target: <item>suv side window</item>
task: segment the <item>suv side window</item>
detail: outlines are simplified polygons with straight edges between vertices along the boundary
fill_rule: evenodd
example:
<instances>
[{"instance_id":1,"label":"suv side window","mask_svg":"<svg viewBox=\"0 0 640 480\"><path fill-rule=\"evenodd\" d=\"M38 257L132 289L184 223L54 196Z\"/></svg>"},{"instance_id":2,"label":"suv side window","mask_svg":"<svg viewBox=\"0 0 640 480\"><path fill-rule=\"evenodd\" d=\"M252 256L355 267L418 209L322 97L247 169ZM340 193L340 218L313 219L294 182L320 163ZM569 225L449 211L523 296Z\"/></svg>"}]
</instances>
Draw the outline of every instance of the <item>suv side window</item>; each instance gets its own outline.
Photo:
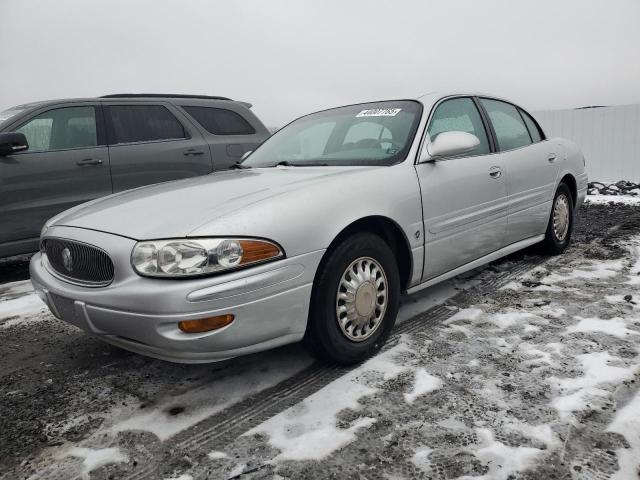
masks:
<instances>
[{"instance_id":1,"label":"suv side window","mask_svg":"<svg viewBox=\"0 0 640 480\"><path fill-rule=\"evenodd\" d=\"M106 112L111 121L112 137L110 141L115 144L179 139L187 138L184 127L167 108L161 105L111 105L106 107Z\"/></svg>"},{"instance_id":2,"label":"suv side window","mask_svg":"<svg viewBox=\"0 0 640 480\"><path fill-rule=\"evenodd\" d=\"M461 131L473 134L479 139L480 143L470 154L475 155L490 154L490 149L488 136L478 109L472 99L467 97L449 99L439 104L434 113L429 126L428 131L431 141L434 141L440 133L450 131Z\"/></svg>"},{"instance_id":3,"label":"suv side window","mask_svg":"<svg viewBox=\"0 0 640 480\"><path fill-rule=\"evenodd\" d=\"M544 138L538 125L528 113L523 110L519 108L518 110L522 117L526 125L530 135L533 143L539 142Z\"/></svg>"},{"instance_id":4,"label":"suv side window","mask_svg":"<svg viewBox=\"0 0 640 480\"><path fill-rule=\"evenodd\" d=\"M233 111L225 109L209 107L189 106L183 106L182 108L210 133L217 135L251 135L256 133L255 129L240 115Z\"/></svg>"},{"instance_id":5,"label":"suv side window","mask_svg":"<svg viewBox=\"0 0 640 480\"><path fill-rule=\"evenodd\" d=\"M480 100L488 115L496 135L499 150L502 151L514 149L533 143L523 120L515 106L501 101L491 99L481 98Z\"/></svg>"},{"instance_id":6,"label":"suv side window","mask_svg":"<svg viewBox=\"0 0 640 480\"><path fill-rule=\"evenodd\" d=\"M15 130L25 135L29 145L28 152L44 152L48 151L95 147L98 143L97 138L96 115L94 106L82 106L78 107L66 107L54 109L44 112L31 119Z\"/></svg>"}]
</instances>

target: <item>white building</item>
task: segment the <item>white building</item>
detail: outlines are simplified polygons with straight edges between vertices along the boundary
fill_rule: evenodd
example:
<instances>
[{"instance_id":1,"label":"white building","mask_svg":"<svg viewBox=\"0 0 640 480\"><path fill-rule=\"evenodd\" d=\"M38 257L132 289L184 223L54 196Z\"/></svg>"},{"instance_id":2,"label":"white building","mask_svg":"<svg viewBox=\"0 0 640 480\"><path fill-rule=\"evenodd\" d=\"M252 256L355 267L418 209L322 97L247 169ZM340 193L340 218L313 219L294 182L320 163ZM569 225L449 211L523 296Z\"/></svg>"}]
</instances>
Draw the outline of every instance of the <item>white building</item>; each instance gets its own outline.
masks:
<instances>
[{"instance_id":1,"label":"white building","mask_svg":"<svg viewBox=\"0 0 640 480\"><path fill-rule=\"evenodd\" d=\"M624 180L640 182L640 105L623 105L619 106L587 107L574 109L534 112L548 138L563 137L575 141L581 148L585 156L590 181L613 182Z\"/></svg>"}]
</instances>

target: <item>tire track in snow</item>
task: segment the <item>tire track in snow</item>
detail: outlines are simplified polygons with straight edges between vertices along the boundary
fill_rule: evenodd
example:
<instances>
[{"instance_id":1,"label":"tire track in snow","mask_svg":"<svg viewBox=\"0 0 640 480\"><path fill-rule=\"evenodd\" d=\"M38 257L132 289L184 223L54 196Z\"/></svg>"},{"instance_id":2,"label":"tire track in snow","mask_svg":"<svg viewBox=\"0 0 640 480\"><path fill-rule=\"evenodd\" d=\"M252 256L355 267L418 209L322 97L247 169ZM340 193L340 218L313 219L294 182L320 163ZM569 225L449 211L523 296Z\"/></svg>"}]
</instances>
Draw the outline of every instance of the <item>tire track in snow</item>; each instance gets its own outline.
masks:
<instances>
[{"instance_id":1,"label":"tire track in snow","mask_svg":"<svg viewBox=\"0 0 640 480\"><path fill-rule=\"evenodd\" d=\"M316 362L305 370L274 386L250 396L240 402L178 434L163 445L164 454L168 457L173 456L176 451L216 450L228 444L254 427L298 403L340 377L359 367L359 365L349 367L333 366L320 362ZM437 305L403 322L394 329L382 351L386 351L396 345L402 335L414 333L444 321L456 313L443 305ZM544 263L548 258L537 256L526 258L514 265L512 269L499 272L481 284L477 293L491 293L523 274ZM129 480L158 479L162 458L149 459L143 462L145 466L125 478ZM449 299L454 301L458 296L466 294L466 289Z\"/></svg>"}]
</instances>

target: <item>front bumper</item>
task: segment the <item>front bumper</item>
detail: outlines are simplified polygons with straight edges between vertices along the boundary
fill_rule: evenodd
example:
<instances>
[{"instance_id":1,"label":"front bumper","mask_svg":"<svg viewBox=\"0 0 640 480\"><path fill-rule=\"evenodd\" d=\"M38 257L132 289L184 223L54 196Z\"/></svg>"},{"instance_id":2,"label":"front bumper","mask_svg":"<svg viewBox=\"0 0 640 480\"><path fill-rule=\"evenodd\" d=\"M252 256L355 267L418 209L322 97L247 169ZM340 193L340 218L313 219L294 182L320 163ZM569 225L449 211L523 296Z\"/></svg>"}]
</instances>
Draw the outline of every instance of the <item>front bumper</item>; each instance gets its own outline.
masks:
<instances>
[{"instance_id":1,"label":"front bumper","mask_svg":"<svg viewBox=\"0 0 640 480\"><path fill-rule=\"evenodd\" d=\"M33 256L30 266L31 279L35 289L55 316L101 338L105 341L128 350L169 361L191 363L217 361L255 352L298 341L303 337L306 325L313 278L324 251L318 251L222 275L202 278L173 280L145 278L137 275L129 264L130 254L135 241L106 233L69 227L51 227L45 235L89 243L105 250L113 260L115 275L112 284L99 288L85 287L69 283L51 274L43 264L40 252ZM215 331L193 334L184 333L178 327L178 321L208 317L232 313L236 318L230 325Z\"/></svg>"}]
</instances>

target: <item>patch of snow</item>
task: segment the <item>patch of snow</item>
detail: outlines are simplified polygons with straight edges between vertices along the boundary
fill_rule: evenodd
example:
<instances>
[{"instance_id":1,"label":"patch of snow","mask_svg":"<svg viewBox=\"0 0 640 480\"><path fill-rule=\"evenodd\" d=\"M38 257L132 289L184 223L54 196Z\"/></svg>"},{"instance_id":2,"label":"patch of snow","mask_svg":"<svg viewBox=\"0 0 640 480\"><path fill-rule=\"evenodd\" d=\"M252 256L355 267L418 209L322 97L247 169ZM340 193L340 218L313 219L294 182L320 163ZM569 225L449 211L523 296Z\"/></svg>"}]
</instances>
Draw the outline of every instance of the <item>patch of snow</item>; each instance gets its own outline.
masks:
<instances>
[{"instance_id":1,"label":"patch of snow","mask_svg":"<svg viewBox=\"0 0 640 480\"><path fill-rule=\"evenodd\" d=\"M246 435L265 434L269 437L269 442L281 452L275 459L280 460L319 460L353 441L357 430L361 428L367 428L375 422L373 418L361 417L348 428L338 428L336 416L345 409L360 410L359 398L376 393L377 388L364 384L363 373L370 371L381 373L385 381L394 378L409 368L392 361L395 356L408 350L407 344L402 341L398 345L371 358L361 366L344 375L300 402L250 430Z\"/></svg>"},{"instance_id":2,"label":"patch of snow","mask_svg":"<svg viewBox=\"0 0 640 480\"><path fill-rule=\"evenodd\" d=\"M432 470L431 463L428 459L429 454L434 450L427 447L421 447L416 449L411 459L412 463L421 470L425 472L429 472Z\"/></svg>"},{"instance_id":3,"label":"patch of snow","mask_svg":"<svg viewBox=\"0 0 640 480\"><path fill-rule=\"evenodd\" d=\"M212 451L207 454L208 458L213 459L215 459L228 458L228 457L227 453L219 451Z\"/></svg>"},{"instance_id":4,"label":"patch of snow","mask_svg":"<svg viewBox=\"0 0 640 480\"><path fill-rule=\"evenodd\" d=\"M193 480L193 479L192 475L187 474L183 474L178 477L170 477L163 479L166 480Z\"/></svg>"},{"instance_id":5,"label":"patch of snow","mask_svg":"<svg viewBox=\"0 0 640 480\"><path fill-rule=\"evenodd\" d=\"M563 282L569 282L573 280L595 280L608 279L619 274L624 267L623 260L612 260L594 261L582 268L577 268L565 273L553 273L543 278L545 284L553 284Z\"/></svg>"},{"instance_id":6,"label":"patch of snow","mask_svg":"<svg viewBox=\"0 0 640 480\"><path fill-rule=\"evenodd\" d=\"M410 404L411 404L420 396L440 388L443 384L442 380L430 374L423 368L416 369L413 388L411 392L404 394L405 401Z\"/></svg>"},{"instance_id":7,"label":"patch of snow","mask_svg":"<svg viewBox=\"0 0 640 480\"><path fill-rule=\"evenodd\" d=\"M116 447L105 448L101 449L93 449L81 447L72 447L66 452L66 456L71 456L81 458L83 459L83 468L85 472L90 472L108 464L117 463L128 462L128 457L120 451L120 449Z\"/></svg>"},{"instance_id":8,"label":"patch of snow","mask_svg":"<svg viewBox=\"0 0 640 480\"><path fill-rule=\"evenodd\" d=\"M493 315L488 318L488 321L492 323L502 330L506 329L514 325L520 324L526 321L534 319L539 319L541 318L528 312L524 312L513 310L509 310L505 313L502 313Z\"/></svg>"},{"instance_id":9,"label":"patch of snow","mask_svg":"<svg viewBox=\"0 0 640 480\"><path fill-rule=\"evenodd\" d=\"M515 473L520 472L525 470L534 464L545 451L529 447L511 447L495 440L491 430L480 428L476 430L481 442L486 445L472 453L490 467L486 475L480 476L471 476L459 477L468 480L490 480L505 480L513 477Z\"/></svg>"},{"instance_id":10,"label":"patch of snow","mask_svg":"<svg viewBox=\"0 0 640 480\"><path fill-rule=\"evenodd\" d=\"M568 326L565 333L588 332L600 332L622 338L624 338L630 335L640 335L640 332L634 331L626 328L626 322L621 318L617 317L606 320L598 318L585 318L577 316L573 318L579 320L578 324Z\"/></svg>"},{"instance_id":11,"label":"patch of snow","mask_svg":"<svg viewBox=\"0 0 640 480\"><path fill-rule=\"evenodd\" d=\"M525 333L536 332L540 331L542 329L539 326L530 324L526 324L524 327L524 331Z\"/></svg>"},{"instance_id":12,"label":"patch of snow","mask_svg":"<svg viewBox=\"0 0 640 480\"><path fill-rule=\"evenodd\" d=\"M529 359L525 360L525 363L545 363L551 365L553 364L550 353L541 350L527 343L522 343L518 346L522 352L525 356L534 357Z\"/></svg>"},{"instance_id":13,"label":"patch of snow","mask_svg":"<svg viewBox=\"0 0 640 480\"><path fill-rule=\"evenodd\" d=\"M563 378L551 377L547 380L557 390L560 395L552 400L551 404L558 412L562 420L566 420L573 411L580 411L586 407L590 398L606 396L608 392L602 388L611 383L616 383L633 378L637 366L633 367L624 367L610 366L608 362L619 359L605 351L585 354L576 357L582 364L584 375L573 378Z\"/></svg>"},{"instance_id":14,"label":"patch of snow","mask_svg":"<svg viewBox=\"0 0 640 480\"><path fill-rule=\"evenodd\" d=\"M313 359L308 355L300 356L297 362L292 362L290 353L275 350L265 353L261 359L259 368L255 365L229 370L226 375L212 382L169 397L155 408L122 420L111 427L111 431L116 432L131 430L149 431L163 441L210 416L223 410L252 394L259 392L280 382L300 371L312 363ZM177 406L183 408L184 412L171 416L170 410Z\"/></svg>"},{"instance_id":15,"label":"patch of snow","mask_svg":"<svg viewBox=\"0 0 640 480\"><path fill-rule=\"evenodd\" d=\"M484 312L478 308L468 308L461 310L449 318L445 320L442 324L449 325L458 321L463 320L473 321L478 319Z\"/></svg>"},{"instance_id":16,"label":"patch of snow","mask_svg":"<svg viewBox=\"0 0 640 480\"><path fill-rule=\"evenodd\" d=\"M603 195L597 194L595 195L587 195L585 199L585 203L600 204L608 204L613 203L617 204L634 205L640 205L640 196L616 195Z\"/></svg>"},{"instance_id":17,"label":"patch of snow","mask_svg":"<svg viewBox=\"0 0 640 480\"><path fill-rule=\"evenodd\" d=\"M611 479L619 480L635 478L639 475L640 443L640 390L631 400L628 404L618 411L611 424L608 426L607 431L618 433L624 436L629 444L630 448L622 448L617 450L616 455L618 459L619 469Z\"/></svg>"},{"instance_id":18,"label":"patch of snow","mask_svg":"<svg viewBox=\"0 0 640 480\"><path fill-rule=\"evenodd\" d=\"M24 295L16 298L0 301L0 319L12 317L16 316L19 317L36 314L41 312L46 311L47 307L37 295L34 293L32 294ZM23 320L21 318L16 320L11 320L0 325L0 328L8 328L9 324L13 325Z\"/></svg>"}]
</instances>

